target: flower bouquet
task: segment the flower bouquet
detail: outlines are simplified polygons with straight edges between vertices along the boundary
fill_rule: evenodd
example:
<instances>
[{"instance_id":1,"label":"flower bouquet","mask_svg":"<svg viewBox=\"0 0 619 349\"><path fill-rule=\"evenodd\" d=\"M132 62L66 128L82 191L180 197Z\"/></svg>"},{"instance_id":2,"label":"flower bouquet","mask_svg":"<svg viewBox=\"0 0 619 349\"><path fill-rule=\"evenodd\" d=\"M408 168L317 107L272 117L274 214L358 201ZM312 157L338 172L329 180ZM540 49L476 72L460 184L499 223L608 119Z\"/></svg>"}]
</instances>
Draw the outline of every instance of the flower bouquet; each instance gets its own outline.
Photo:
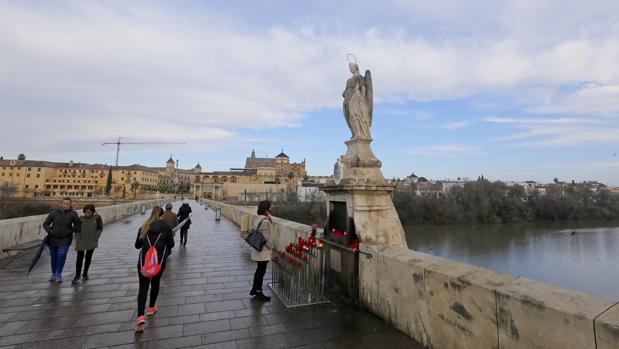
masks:
<instances>
[{"instance_id":1,"label":"flower bouquet","mask_svg":"<svg viewBox=\"0 0 619 349\"><path fill-rule=\"evenodd\" d=\"M276 294L287 306L318 303L324 301L324 275L323 271L324 265L323 240L310 235L307 239L300 237L293 243L289 243L284 250L279 250L275 252L272 258L274 265L272 269L273 275L273 289Z\"/></svg>"}]
</instances>

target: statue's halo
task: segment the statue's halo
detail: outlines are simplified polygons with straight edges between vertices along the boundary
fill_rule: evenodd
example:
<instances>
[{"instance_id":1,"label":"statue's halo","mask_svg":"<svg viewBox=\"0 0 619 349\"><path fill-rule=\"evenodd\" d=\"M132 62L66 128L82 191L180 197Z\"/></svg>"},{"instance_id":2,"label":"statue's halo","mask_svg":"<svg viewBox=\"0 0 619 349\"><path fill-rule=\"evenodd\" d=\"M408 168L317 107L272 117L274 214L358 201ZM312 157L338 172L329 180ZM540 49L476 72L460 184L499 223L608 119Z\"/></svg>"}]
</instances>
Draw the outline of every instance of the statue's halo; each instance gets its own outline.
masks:
<instances>
[{"instance_id":1,"label":"statue's halo","mask_svg":"<svg viewBox=\"0 0 619 349\"><path fill-rule=\"evenodd\" d=\"M349 63L352 63L357 64L357 59L353 54L349 53L346 56L347 59Z\"/></svg>"}]
</instances>

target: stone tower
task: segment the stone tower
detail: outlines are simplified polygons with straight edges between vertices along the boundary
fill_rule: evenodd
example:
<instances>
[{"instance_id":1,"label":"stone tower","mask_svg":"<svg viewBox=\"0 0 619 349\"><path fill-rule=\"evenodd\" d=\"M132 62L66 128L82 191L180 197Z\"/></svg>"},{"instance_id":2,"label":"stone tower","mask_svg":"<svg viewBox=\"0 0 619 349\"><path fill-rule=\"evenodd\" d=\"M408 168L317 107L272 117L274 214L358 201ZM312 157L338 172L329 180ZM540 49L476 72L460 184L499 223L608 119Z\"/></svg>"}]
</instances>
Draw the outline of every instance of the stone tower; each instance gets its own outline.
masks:
<instances>
[{"instance_id":1,"label":"stone tower","mask_svg":"<svg viewBox=\"0 0 619 349\"><path fill-rule=\"evenodd\" d=\"M171 177L173 176L175 165L175 163L172 157L172 153L166 163L166 174Z\"/></svg>"}]
</instances>

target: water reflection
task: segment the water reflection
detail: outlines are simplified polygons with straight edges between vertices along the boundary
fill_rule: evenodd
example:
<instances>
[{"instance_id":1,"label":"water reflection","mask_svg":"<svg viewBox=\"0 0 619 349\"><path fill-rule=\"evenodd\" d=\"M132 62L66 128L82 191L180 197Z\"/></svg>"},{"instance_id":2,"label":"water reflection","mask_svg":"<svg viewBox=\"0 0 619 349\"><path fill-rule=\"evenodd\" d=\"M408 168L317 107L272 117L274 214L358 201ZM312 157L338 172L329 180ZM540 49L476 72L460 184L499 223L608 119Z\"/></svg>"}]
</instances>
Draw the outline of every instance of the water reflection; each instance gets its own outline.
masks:
<instances>
[{"instance_id":1,"label":"water reflection","mask_svg":"<svg viewBox=\"0 0 619 349\"><path fill-rule=\"evenodd\" d=\"M542 281L550 284L594 294L612 300L619 300L619 222L601 223L579 222L547 223L500 225L489 225L411 226L405 227L409 248L511 274Z\"/></svg>"}]
</instances>

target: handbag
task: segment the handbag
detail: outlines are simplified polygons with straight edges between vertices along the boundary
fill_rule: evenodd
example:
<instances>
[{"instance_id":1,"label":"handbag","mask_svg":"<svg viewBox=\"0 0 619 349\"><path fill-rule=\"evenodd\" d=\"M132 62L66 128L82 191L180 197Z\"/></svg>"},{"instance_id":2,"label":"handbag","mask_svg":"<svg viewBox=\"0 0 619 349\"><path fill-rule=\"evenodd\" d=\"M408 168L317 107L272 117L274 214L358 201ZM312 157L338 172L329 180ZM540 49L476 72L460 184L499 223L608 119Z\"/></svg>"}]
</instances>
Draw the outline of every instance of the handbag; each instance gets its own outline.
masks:
<instances>
[{"instance_id":1,"label":"handbag","mask_svg":"<svg viewBox=\"0 0 619 349\"><path fill-rule=\"evenodd\" d=\"M266 240L261 232L259 232L259 228L264 221L265 220L269 218L265 218L260 221L258 225L255 229L251 229L250 233L244 238L247 243L252 247L259 252L261 251L266 243Z\"/></svg>"}]
</instances>

